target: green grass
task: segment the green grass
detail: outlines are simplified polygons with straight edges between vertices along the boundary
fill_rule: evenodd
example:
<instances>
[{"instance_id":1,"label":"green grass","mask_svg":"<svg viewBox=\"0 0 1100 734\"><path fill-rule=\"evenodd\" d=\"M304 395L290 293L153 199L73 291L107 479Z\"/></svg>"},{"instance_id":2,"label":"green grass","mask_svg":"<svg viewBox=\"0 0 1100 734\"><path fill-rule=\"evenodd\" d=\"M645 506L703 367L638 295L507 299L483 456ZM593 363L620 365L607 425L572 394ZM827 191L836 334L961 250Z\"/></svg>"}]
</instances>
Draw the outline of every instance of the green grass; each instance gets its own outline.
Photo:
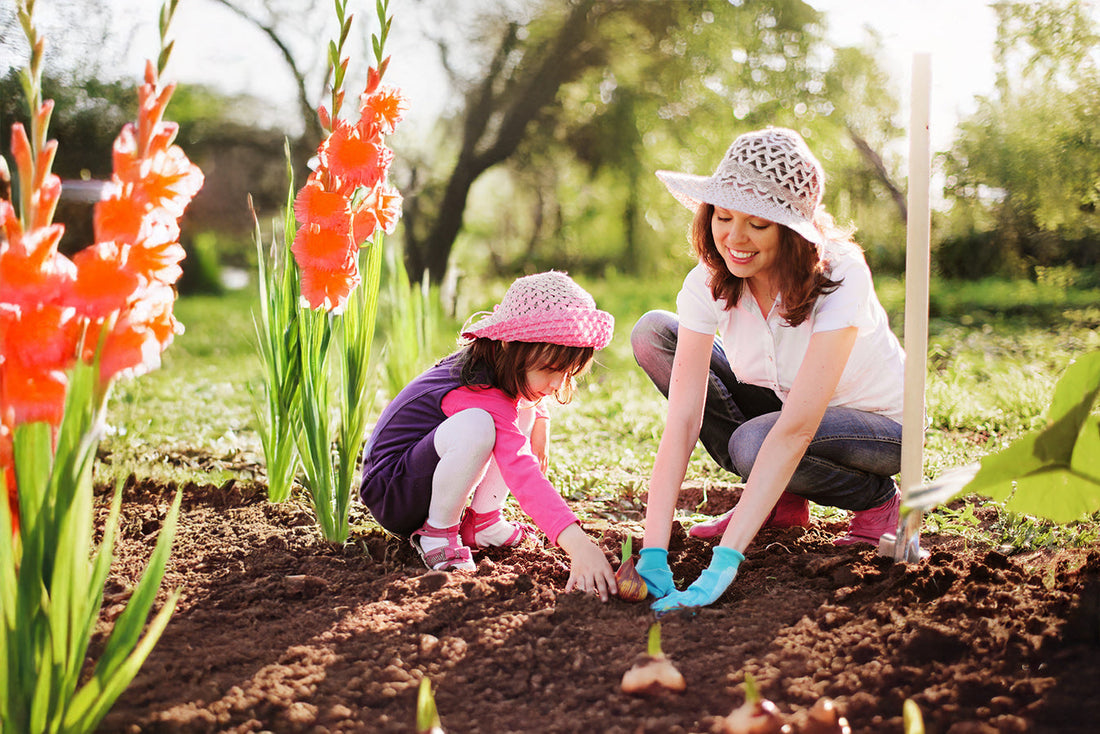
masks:
<instances>
[{"instance_id":1,"label":"green grass","mask_svg":"<svg viewBox=\"0 0 1100 734\"><path fill-rule=\"evenodd\" d=\"M1100 291L1021 282L987 281L972 283L934 281L931 295L927 395L930 424L925 450L925 472L928 477L996 450L1038 425L1058 377L1074 357L1100 348ZM100 468L100 478L134 474L163 481L209 483L252 477L249 466L263 461L253 421L249 387L260 375L251 315L255 291L240 291L221 296L181 297L175 313L187 329L165 353L161 370L117 385L109 410L108 463ZM581 387L573 403L555 411L550 478L565 495L596 497L637 509L664 424L664 401L633 362L628 337L636 318L650 308L674 309L681 273L642 282L621 275L599 281L578 279L616 319L615 337ZM928 519L929 528L966 535L993 532L1004 544L1029 548L1053 542L1072 544L1096 537L1096 523L1055 531L1025 518L1005 518L997 528L982 530L960 518L960 510L939 508ZM905 285L898 279L879 278L876 287L900 338ZM698 448L688 468L688 480L719 484L734 482ZM491 306L494 297L468 291L459 299L474 310ZM441 343L452 343L462 315L442 325ZM492 283L483 291L498 298L507 284ZM383 347L385 335L380 333L375 350Z\"/></svg>"}]
</instances>

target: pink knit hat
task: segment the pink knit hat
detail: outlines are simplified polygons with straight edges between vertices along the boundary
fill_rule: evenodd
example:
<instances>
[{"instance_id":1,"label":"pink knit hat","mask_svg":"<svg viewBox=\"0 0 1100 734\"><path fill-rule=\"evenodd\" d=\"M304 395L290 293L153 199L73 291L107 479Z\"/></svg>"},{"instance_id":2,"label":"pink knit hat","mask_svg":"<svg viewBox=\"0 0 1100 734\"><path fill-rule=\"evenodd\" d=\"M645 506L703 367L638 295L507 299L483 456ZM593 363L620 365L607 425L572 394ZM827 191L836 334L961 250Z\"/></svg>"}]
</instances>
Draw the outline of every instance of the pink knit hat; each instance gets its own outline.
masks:
<instances>
[{"instance_id":1,"label":"pink knit hat","mask_svg":"<svg viewBox=\"0 0 1100 734\"><path fill-rule=\"evenodd\" d=\"M611 314L597 309L593 297L563 272L551 271L519 278L510 286L500 304L494 307L493 311L474 314L463 328L461 334L465 339L482 337L502 341L548 343L566 346L604 348L612 339L614 320ZM469 323L483 314L485 316L473 324Z\"/></svg>"}]
</instances>

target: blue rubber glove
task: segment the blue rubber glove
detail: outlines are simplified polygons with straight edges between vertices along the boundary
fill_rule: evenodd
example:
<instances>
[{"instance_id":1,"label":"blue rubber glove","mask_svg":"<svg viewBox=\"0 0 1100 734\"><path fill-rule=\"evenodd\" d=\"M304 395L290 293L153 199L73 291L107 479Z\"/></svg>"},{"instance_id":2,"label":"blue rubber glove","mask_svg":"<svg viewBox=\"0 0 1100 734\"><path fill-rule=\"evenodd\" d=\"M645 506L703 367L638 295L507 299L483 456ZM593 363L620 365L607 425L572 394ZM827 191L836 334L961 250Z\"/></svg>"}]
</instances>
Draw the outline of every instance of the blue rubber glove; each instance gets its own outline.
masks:
<instances>
[{"instance_id":1,"label":"blue rubber glove","mask_svg":"<svg viewBox=\"0 0 1100 734\"><path fill-rule=\"evenodd\" d=\"M639 553L639 561L636 565L636 570L646 583L649 592L655 597L659 599L676 590L674 585L673 576L667 561L668 550L664 548L651 547L641 549Z\"/></svg>"},{"instance_id":2,"label":"blue rubber glove","mask_svg":"<svg viewBox=\"0 0 1100 734\"><path fill-rule=\"evenodd\" d=\"M738 551L722 546L716 546L713 550L712 560L709 566L700 574L699 578L684 591L671 593L653 603L651 608L660 613L675 609L705 606L714 602L724 593L736 576L739 565L744 559L744 555Z\"/></svg>"}]
</instances>

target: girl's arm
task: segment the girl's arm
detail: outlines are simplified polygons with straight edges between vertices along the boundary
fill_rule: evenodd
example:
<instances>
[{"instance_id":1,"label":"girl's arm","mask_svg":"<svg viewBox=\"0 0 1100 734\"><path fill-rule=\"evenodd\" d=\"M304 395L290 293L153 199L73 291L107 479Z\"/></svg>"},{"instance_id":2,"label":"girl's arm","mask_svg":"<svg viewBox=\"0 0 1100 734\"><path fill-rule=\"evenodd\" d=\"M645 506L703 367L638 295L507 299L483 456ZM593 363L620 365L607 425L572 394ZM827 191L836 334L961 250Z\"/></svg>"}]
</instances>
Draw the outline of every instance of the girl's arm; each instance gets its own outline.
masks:
<instances>
[{"instance_id":1,"label":"girl's arm","mask_svg":"<svg viewBox=\"0 0 1100 734\"><path fill-rule=\"evenodd\" d=\"M818 428L825 411L835 391L853 348L858 330L856 326L837 330L814 333L779 418L763 442L743 492L720 544L743 553L757 533L788 483Z\"/></svg>"},{"instance_id":2,"label":"girl's arm","mask_svg":"<svg viewBox=\"0 0 1100 734\"><path fill-rule=\"evenodd\" d=\"M714 335L705 334L680 327L670 380L666 421L651 475L645 522L644 547L668 548L677 497L685 476L689 459L698 439L702 421Z\"/></svg>"},{"instance_id":3,"label":"girl's arm","mask_svg":"<svg viewBox=\"0 0 1100 734\"><path fill-rule=\"evenodd\" d=\"M549 464L550 426L550 421L548 417L536 413L532 427L530 436L530 440L532 451L538 460L539 466L544 475L547 473Z\"/></svg>"}]
</instances>

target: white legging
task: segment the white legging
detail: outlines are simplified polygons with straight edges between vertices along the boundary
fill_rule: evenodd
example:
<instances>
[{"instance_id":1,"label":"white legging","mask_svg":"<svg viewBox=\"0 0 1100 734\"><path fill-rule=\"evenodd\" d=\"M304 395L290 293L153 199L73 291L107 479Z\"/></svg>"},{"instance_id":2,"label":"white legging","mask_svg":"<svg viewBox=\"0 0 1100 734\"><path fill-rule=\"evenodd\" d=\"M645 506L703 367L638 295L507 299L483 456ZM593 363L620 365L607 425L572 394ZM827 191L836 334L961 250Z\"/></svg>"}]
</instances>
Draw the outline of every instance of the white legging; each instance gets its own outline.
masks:
<instances>
[{"instance_id":1,"label":"white legging","mask_svg":"<svg viewBox=\"0 0 1100 734\"><path fill-rule=\"evenodd\" d=\"M434 446L440 458L432 481L432 492L427 520L432 526L440 528L449 527L459 523L462 512L472 494L471 507L475 512L484 513L499 509L503 506L510 492L492 455L496 440L496 431L492 416L484 409L470 408L454 414L441 423L434 436ZM530 436L535 416L534 409L520 409L518 426L525 435Z\"/></svg>"}]
</instances>

